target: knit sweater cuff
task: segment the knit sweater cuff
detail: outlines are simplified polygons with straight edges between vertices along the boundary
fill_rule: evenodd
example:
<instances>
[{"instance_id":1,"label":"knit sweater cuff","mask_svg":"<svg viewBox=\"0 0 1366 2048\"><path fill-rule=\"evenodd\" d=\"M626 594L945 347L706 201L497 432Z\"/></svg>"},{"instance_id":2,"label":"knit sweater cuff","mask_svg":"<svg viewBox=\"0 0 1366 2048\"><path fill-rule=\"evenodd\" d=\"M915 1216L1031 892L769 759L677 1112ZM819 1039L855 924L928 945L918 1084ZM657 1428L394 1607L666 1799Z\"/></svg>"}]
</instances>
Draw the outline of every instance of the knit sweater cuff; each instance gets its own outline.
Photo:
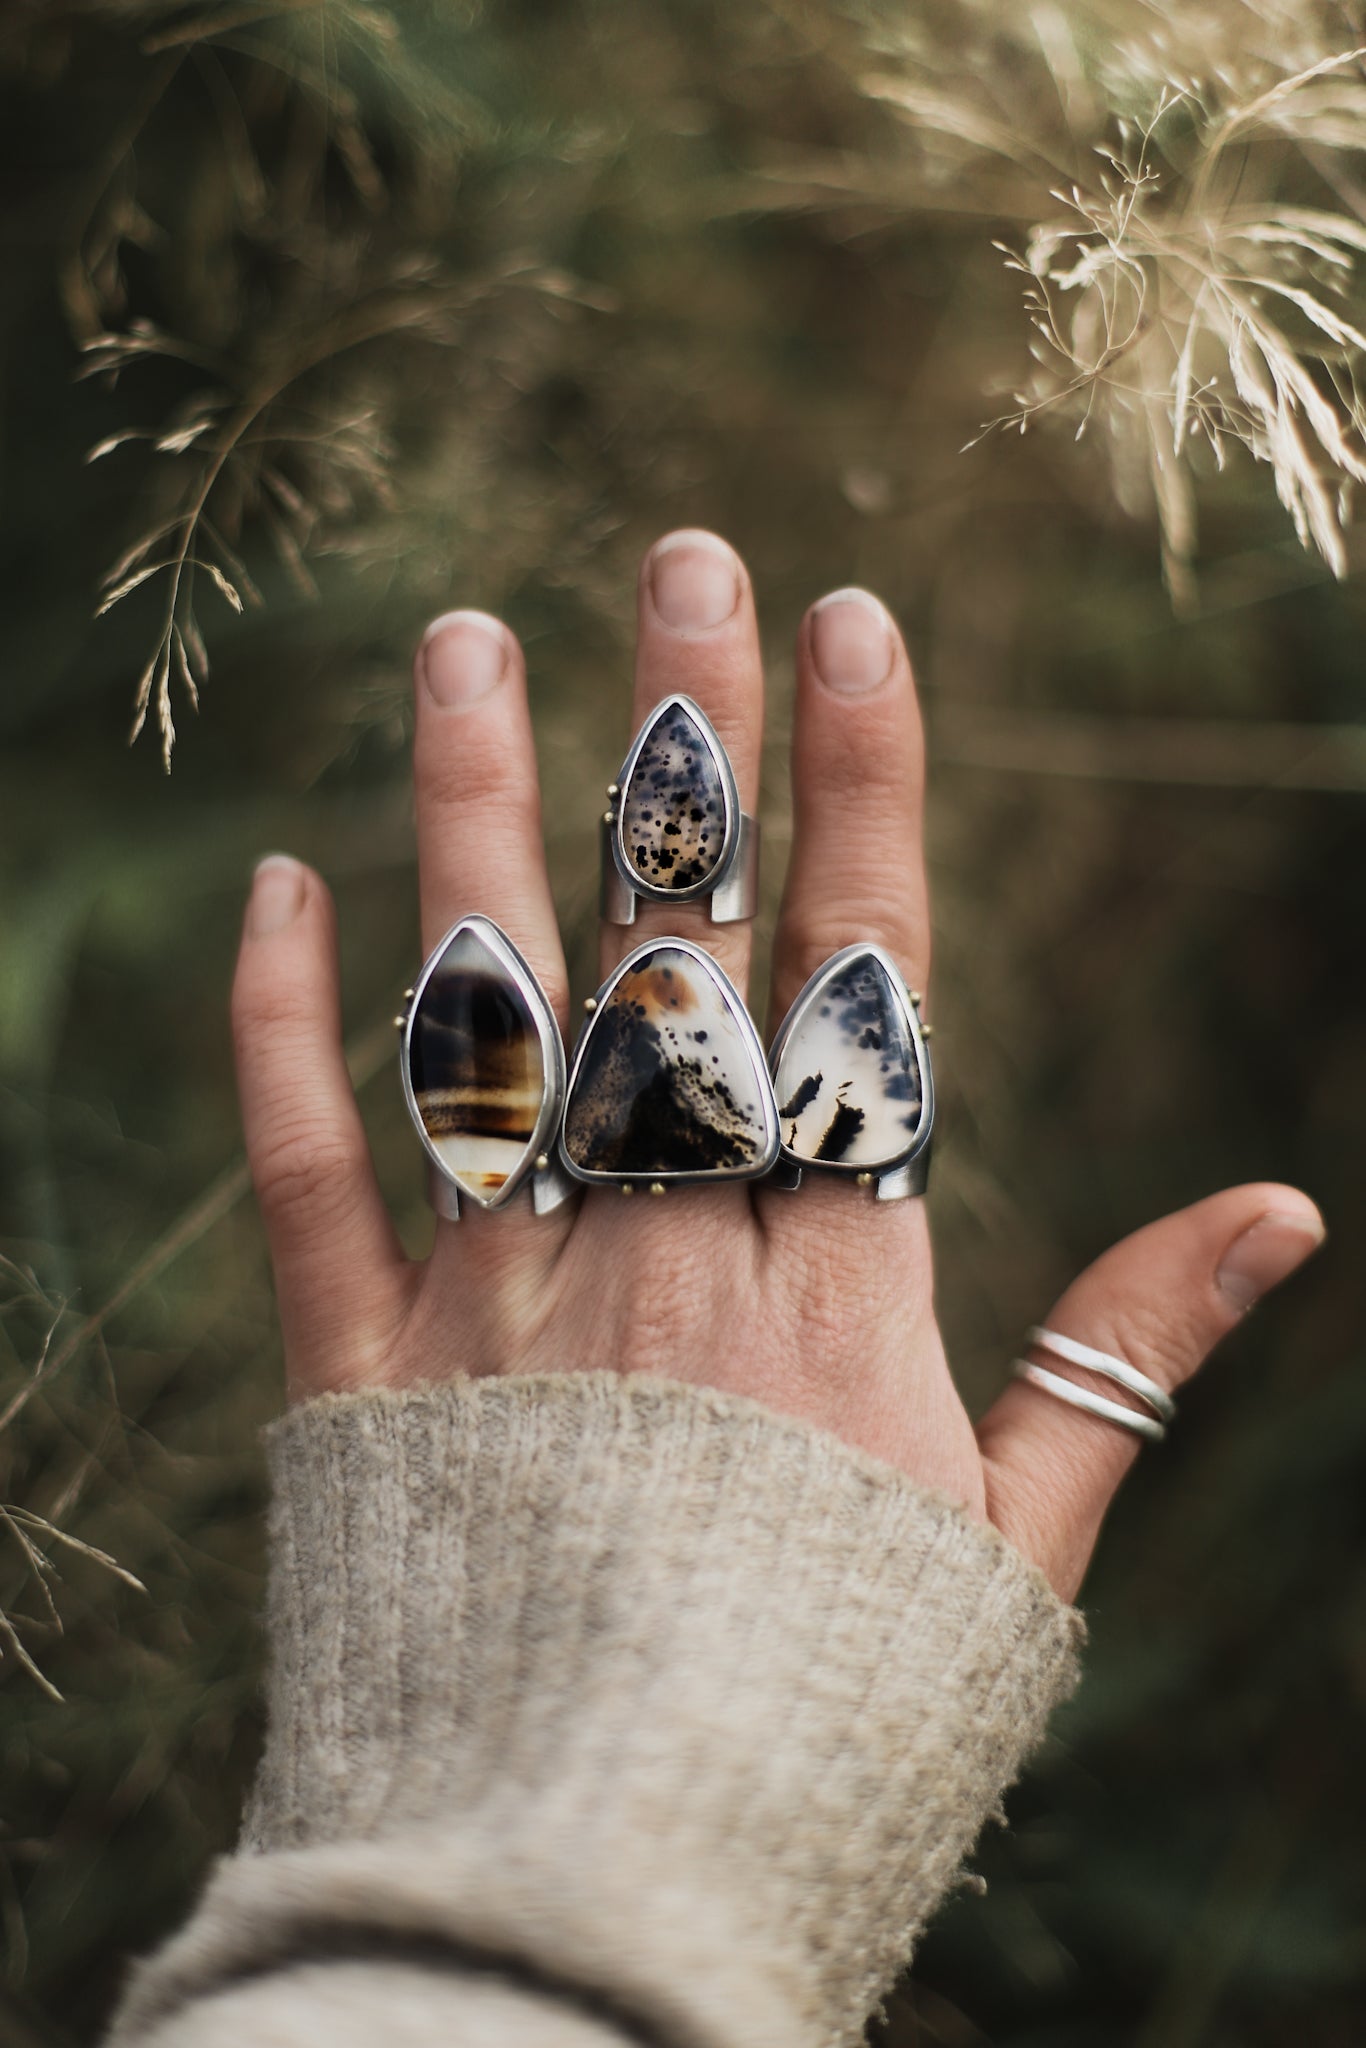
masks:
<instances>
[{"instance_id":1,"label":"knit sweater cuff","mask_svg":"<svg viewBox=\"0 0 1366 2048\"><path fill-rule=\"evenodd\" d=\"M1079 1622L1011 1547L948 1500L840 1443L740 1398L654 1380L593 1373L472 1382L314 1401L273 1429L272 1668L268 1742L238 1856L220 1869L191 1927L139 1977L119 2032L131 2041L198 1992L305 1955L387 1946L398 1955L441 1950L618 2019L625 2037L685 2048L824 2048L853 2043L1074 1674Z\"/></svg>"}]
</instances>

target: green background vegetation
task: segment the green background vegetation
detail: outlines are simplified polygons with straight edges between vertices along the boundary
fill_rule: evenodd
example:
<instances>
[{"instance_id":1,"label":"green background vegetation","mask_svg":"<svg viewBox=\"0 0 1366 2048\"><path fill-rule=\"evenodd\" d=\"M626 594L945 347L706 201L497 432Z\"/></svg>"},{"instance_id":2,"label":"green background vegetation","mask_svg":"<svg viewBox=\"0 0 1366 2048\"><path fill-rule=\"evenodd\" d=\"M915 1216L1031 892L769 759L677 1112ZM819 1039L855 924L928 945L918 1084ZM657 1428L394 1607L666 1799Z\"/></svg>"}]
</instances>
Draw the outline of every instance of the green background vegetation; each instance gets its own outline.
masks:
<instances>
[{"instance_id":1,"label":"green background vegetation","mask_svg":"<svg viewBox=\"0 0 1366 2048\"><path fill-rule=\"evenodd\" d=\"M1250 460L1201 479L1196 599L1173 615L1149 508L1122 509L1087 445L1042 429L961 452L1025 357L1019 291L990 242L1033 216L965 171L919 184L904 128L859 88L887 8L516 4L345 8L16 7L0 26L1 439L0 1224L11 1261L0 1341L0 1414L0 1498L115 1556L147 1591L60 1547L55 1630L11 1525L0 1534L0 1600L61 1703L7 1656L0 1668L0 2043L65 2048L94 2040L128 1958L169 1932L232 1831L257 1744L262 1481L256 1431L280 1404L280 1361L261 1235L239 1171L225 998L250 862L280 846L316 862L339 897L348 1022L381 1175L412 1245L430 1229L390 1059L389 1017L418 953L406 744L408 655L427 615L466 601L503 613L526 641L553 873L580 992L591 977L593 809L625 743L635 564L661 530L704 522L743 550L756 585L772 682L766 808L771 902L784 865L790 641L805 603L850 580L877 588L907 625L929 726L941 1131L933 1204L949 1350L975 1409L999 1384L1019 1333L1079 1265L1146 1218L1246 1176L1299 1182L1324 1206L1333 1236L1319 1261L1225 1346L1115 1510L1086 1593L1094 1636L1085 1687L977 1859L989 1887L944 1912L878 2038L889 2048L1347 2048L1365 2035L1366 1384L1361 1329L1366 744L1361 741L1363 591L1303 553ZM130 424L160 432L200 416L205 392L263 406L214 508L264 602L241 613L199 590L211 668L197 722L172 682L179 742L167 780L154 731L123 750L134 687L162 628L158 579L92 624L100 576L177 502L196 461L133 443L87 468L86 449ZM82 343L142 319L176 347L78 383Z\"/></svg>"}]
</instances>

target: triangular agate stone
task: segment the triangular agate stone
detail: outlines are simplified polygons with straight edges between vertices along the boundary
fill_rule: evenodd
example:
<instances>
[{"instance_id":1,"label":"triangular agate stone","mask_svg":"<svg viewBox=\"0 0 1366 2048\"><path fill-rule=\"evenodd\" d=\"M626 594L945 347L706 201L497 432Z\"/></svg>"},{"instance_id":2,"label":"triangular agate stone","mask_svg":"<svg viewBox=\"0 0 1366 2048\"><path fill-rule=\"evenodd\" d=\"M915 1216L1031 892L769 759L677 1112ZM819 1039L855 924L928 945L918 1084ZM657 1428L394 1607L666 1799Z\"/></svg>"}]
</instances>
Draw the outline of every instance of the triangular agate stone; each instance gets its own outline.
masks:
<instances>
[{"instance_id":1,"label":"triangular agate stone","mask_svg":"<svg viewBox=\"0 0 1366 2048\"><path fill-rule=\"evenodd\" d=\"M634 882L647 890L675 895L694 894L703 891L729 846L734 804L720 743L701 710L687 699L668 699L636 742L624 773L618 825L620 855Z\"/></svg>"},{"instance_id":2,"label":"triangular agate stone","mask_svg":"<svg viewBox=\"0 0 1366 2048\"><path fill-rule=\"evenodd\" d=\"M575 1177L656 1180L693 1176L753 1178L769 1170L777 1156L777 1128L770 1080L757 1036L739 995L709 955L683 941L669 939L639 947L602 989L573 1063L562 1140L564 1160Z\"/></svg>"},{"instance_id":3,"label":"triangular agate stone","mask_svg":"<svg viewBox=\"0 0 1366 2048\"><path fill-rule=\"evenodd\" d=\"M462 1192L484 1208L496 1206L514 1192L547 1139L547 1081L555 1088L554 1066L559 1058L557 1028L530 970L495 924L478 916L457 924L416 991L407 1031L407 1072L412 1100L431 1154Z\"/></svg>"},{"instance_id":4,"label":"triangular agate stone","mask_svg":"<svg viewBox=\"0 0 1366 2048\"><path fill-rule=\"evenodd\" d=\"M829 960L797 998L774 1043L774 1082L783 1152L797 1162L867 1170L883 1169L907 1158L916 1145L924 1109L924 1083L910 1003L899 980L876 948L853 947Z\"/></svg>"}]
</instances>

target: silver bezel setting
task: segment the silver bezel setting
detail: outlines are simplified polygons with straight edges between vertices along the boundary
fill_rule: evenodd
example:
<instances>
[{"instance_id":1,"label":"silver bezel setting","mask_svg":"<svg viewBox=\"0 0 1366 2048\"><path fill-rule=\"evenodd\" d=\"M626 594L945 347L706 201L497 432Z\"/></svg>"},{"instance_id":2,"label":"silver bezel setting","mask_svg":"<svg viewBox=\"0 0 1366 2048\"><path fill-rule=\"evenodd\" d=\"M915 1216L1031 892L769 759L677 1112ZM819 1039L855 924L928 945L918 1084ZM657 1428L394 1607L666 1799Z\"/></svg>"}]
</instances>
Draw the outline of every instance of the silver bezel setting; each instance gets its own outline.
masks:
<instances>
[{"instance_id":1,"label":"silver bezel setting","mask_svg":"<svg viewBox=\"0 0 1366 2048\"><path fill-rule=\"evenodd\" d=\"M572 1192L559 1173L554 1141L566 1097L566 1065L562 1039L554 1013L531 967L502 929L481 913L470 913L455 922L428 955L407 999L400 1040L400 1074L405 1103L429 1163L429 1197L436 1212L447 1220L458 1221L465 1202L487 1212L503 1208L531 1180L537 1213L546 1213ZM522 1162L491 1198L481 1197L459 1183L441 1160L423 1123L411 1077L411 1041L413 1026L425 988L451 942L462 932L473 932L499 962L526 1002L537 1029L545 1076L540 1111ZM541 1169L536 1162L544 1156L550 1163Z\"/></svg>"},{"instance_id":2,"label":"silver bezel setting","mask_svg":"<svg viewBox=\"0 0 1366 2048\"><path fill-rule=\"evenodd\" d=\"M607 922L629 925L635 921L638 900L686 905L710 897L713 922L731 922L754 916L757 901L758 826L740 807L737 783L725 748L703 709L687 694L675 692L661 699L642 722L612 788L612 808L603 817L601 911ZM724 819L721 851L708 875L686 889L660 888L644 880L630 858L625 838L624 802L641 753L651 732L674 708L682 711L696 726L716 768L722 788Z\"/></svg>"},{"instance_id":3,"label":"silver bezel setting","mask_svg":"<svg viewBox=\"0 0 1366 2048\"><path fill-rule=\"evenodd\" d=\"M863 1185L874 1184L878 1201L896 1200L926 1192L935 1107L933 1071L917 999L907 987L897 963L883 946L863 941L839 950L818 968L795 998L775 1036L769 1054L769 1072L775 1084L780 1059L796 1022L811 1004L855 959L872 958L884 970L894 994L899 997L916 1052L921 1082L921 1108L916 1128L904 1150L873 1166L845 1161L813 1161L793 1153L779 1138L780 1165L774 1176L775 1184L790 1192L797 1190L806 1171L841 1175Z\"/></svg>"},{"instance_id":4,"label":"silver bezel setting","mask_svg":"<svg viewBox=\"0 0 1366 2048\"><path fill-rule=\"evenodd\" d=\"M588 1186L646 1189L700 1183L743 1182L761 1179L771 1171L779 1154L779 1133L776 1102L761 1040L741 996L712 955L703 948L685 939L671 936L650 940L634 948L600 987L576 1041L565 1095L566 1109L572 1097L595 1019L609 1000L619 983L653 954L665 950L681 953L696 963L725 990L750 1059L764 1119L764 1142L760 1161L748 1167L686 1171L599 1172L577 1166L567 1151L562 1118L558 1151L566 1172L578 1183Z\"/></svg>"}]
</instances>

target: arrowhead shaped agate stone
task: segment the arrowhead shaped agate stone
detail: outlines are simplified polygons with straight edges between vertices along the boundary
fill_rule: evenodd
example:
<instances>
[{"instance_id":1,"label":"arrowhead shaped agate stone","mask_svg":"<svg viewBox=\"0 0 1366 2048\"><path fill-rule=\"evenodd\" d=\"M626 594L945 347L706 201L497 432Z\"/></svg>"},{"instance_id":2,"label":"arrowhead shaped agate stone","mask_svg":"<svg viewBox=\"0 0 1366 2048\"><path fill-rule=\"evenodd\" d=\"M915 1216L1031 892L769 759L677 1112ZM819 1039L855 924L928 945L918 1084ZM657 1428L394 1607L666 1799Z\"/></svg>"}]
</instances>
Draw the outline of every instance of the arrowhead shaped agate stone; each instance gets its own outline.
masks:
<instances>
[{"instance_id":1,"label":"arrowhead shaped agate stone","mask_svg":"<svg viewBox=\"0 0 1366 2048\"><path fill-rule=\"evenodd\" d=\"M472 922L458 926L419 990L408 1030L408 1069L413 1099L432 1151L462 1192L484 1207L494 1206L532 1160L547 1080L545 1043L530 1002L507 965Z\"/></svg>"},{"instance_id":2,"label":"arrowhead shaped agate stone","mask_svg":"<svg viewBox=\"0 0 1366 2048\"><path fill-rule=\"evenodd\" d=\"M841 958L819 974L798 999L779 1037L774 1079L783 1149L799 1161L871 1170L904 1160L912 1149L921 1117L923 1084L907 999L877 954L861 950Z\"/></svg>"},{"instance_id":3,"label":"arrowhead shaped agate stone","mask_svg":"<svg viewBox=\"0 0 1366 2048\"><path fill-rule=\"evenodd\" d=\"M770 1083L759 1043L740 999L710 957L669 940L639 948L603 992L580 1045L571 1080L562 1141L565 1159L578 1173L653 1178L696 1175L748 1178L769 1170L778 1151Z\"/></svg>"},{"instance_id":4,"label":"arrowhead shaped agate stone","mask_svg":"<svg viewBox=\"0 0 1366 2048\"><path fill-rule=\"evenodd\" d=\"M671 698L663 706L640 740L622 792L619 817L620 847L628 870L641 886L661 893L697 892L706 885L727 847L727 789L719 760L720 745L697 710Z\"/></svg>"}]
</instances>

